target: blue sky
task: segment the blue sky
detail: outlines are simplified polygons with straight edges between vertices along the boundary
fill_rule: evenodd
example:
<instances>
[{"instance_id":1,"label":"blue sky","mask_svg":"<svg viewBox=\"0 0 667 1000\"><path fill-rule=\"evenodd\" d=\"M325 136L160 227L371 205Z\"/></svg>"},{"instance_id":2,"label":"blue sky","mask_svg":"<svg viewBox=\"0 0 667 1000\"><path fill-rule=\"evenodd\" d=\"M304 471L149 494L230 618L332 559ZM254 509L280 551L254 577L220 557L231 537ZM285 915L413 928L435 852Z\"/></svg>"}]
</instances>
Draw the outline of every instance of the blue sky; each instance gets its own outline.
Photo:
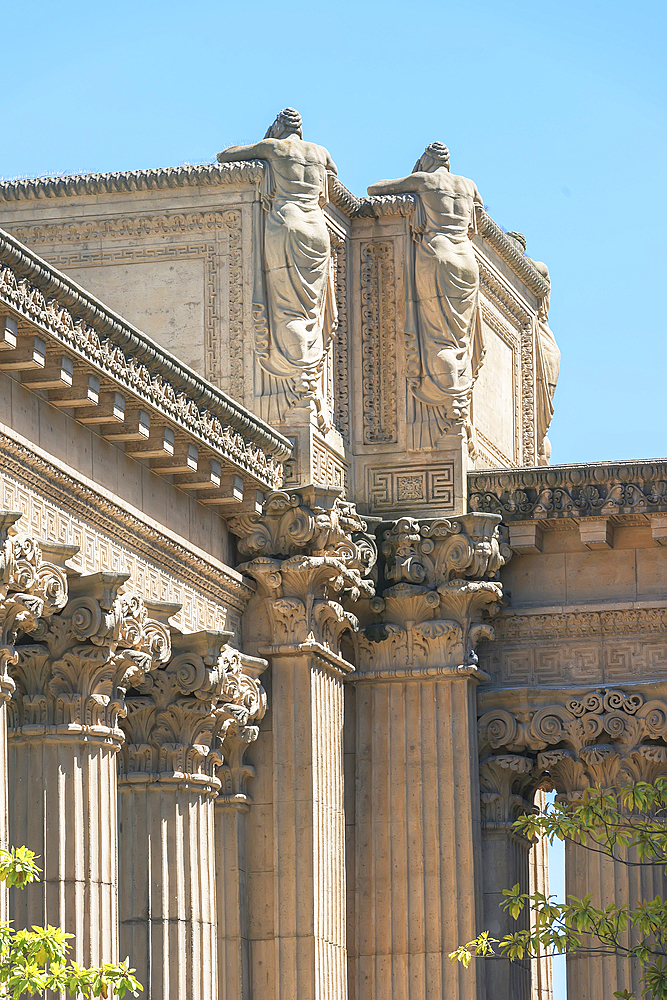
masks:
<instances>
[{"instance_id":1,"label":"blue sky","mask_svg":"<svg viewBox=\"0 0 667 1000\"><path fill-rule=\"evenodd\" d=\"M369 2L245 4L201 0L195 4L119 0L114 5L36 0L29 6L3 4L3 119L0 172L3 177L126 169L208 161L226 144L259 139L280 107L295 105L304 117L306 135L329 147L343 181L358 194L377 178L407 174L426 143L437 138L450 145L453 170L473 177L498 224L527 234L529 255L547 262L552 274L552 326L564 354L551 437L555 463L667 455L664 428L665 327L660 289L666 256L660 208L665 184L665 4L657 3L539 2Z\"/></svg>"}]
</instances>

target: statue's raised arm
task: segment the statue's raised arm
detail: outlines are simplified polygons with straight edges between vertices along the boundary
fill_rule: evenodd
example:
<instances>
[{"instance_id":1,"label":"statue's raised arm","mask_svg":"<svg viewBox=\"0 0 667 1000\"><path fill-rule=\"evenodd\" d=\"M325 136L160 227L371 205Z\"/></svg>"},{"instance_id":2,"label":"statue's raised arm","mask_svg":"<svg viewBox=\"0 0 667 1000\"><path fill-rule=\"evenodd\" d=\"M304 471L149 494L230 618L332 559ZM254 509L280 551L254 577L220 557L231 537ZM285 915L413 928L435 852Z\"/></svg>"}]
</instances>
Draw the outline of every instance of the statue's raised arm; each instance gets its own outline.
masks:
<instances>
[{"instance_id":1,"label":"statue's raised arm","mask_svg":"<svg viewBox=\"0 0 667 1000\"><path fill-rule=\"evenodd\" d=\"M253 301L256 354L262 370L262 417L282 424L292 407L302 405L315 408L325 423L324 404L318 385L326 351L337 325L330 243L323 207L328 200L327 173L337 169L325 147L303 140L301 116L294 109L287 108L280 112L263 140L252 145L229 147L217 156L220 162L249 159L263 159L265 168L261 189L262 216L255 238L255 271Z\"/></svg>"},{"instance_id":2,"label":"statue's raised arm","mask_svg":"<svg viewBox=\"0 0 667 1000\"><path fill-rule=\"evenodd\" d=\"M466 429L471 439L469 408L472 388L483 358L483 345L478 303L479 289L479 270L469 236L474 226L474 205L483 203L473 181L450 173L448 148L438 141L430 144L415 165L412 174L403 178L381 181L368 187L369 196L408 193L416 197L412 221L412 251L407 254L406 333L408 379L412 400L413 448L434 448L445 434Z\"/></svg>"}]
</instances>

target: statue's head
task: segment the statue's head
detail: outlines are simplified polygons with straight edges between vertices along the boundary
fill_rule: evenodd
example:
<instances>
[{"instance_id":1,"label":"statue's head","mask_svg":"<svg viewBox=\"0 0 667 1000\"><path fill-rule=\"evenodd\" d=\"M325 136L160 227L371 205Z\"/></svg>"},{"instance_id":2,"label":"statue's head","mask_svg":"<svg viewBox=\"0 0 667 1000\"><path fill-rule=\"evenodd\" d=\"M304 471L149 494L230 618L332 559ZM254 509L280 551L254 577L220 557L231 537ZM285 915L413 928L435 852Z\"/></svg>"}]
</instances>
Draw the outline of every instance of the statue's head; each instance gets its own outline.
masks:
<instances>
[{"instance_id":1,"label":"statue's head","mask_svg":"<svg viewBox=\"0 0 667 1000\"><path fill-rule=\"evenodd\" d=\"M271 138L280 139L289 137L291 135L296 135L300 138L303 138L302 127L302 120L300 115L294 108L288 107L279 112L275 120L267 131L265 138Z\"/></svg>"},{"instance_id":2,"label":"statue's head","mask_svg":"<svg viewBox=\"0 0 667 1000\"><path fill-rule=\"evenodd\" d=\"M449 151L445 144L438 141L429 144L415 165L412 172L432 172L438 168L444 166L448 171L450 168L450 158Z\"/></svg>"},{"instance_id":3,"label":"statue's head","mask_svg":"<svg viewBox=\"0 0 667 1000\"><path fill-rule=\"evenodd\" d=\"M524 254L526 249L527 243L526 238L523 233L512 231L505 234L520 244L520 245Z\"/></svg>"}]
</instances>

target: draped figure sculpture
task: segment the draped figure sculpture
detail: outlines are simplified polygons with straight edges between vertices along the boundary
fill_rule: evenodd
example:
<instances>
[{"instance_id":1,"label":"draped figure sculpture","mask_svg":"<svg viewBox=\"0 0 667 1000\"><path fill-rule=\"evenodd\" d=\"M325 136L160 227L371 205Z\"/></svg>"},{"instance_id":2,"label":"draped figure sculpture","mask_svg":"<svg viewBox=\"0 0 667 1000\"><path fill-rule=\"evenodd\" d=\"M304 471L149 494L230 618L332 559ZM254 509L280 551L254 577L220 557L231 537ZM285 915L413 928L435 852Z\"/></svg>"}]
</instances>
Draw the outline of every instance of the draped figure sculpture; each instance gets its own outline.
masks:
<instances>
[{"instance_id":1,"label":"draped figure sculpture","mask_svg":"<svg viewBox=\"0 0 667 1000\"><path fill-rule=\"evenodd\" d=\"M438 141L429 145L408 177L377 182L368 188L369 195L410 193L416 197L412 221L412 248L407 255L406 320L406 360L411 401L412 445L416 449L437 447L446 434L466 432L471 452L474 447L469 411L472 388L482 363L484 351L479 310L479 271L470 239L474 226L474 205L483 203L473 181L450 173L448 148Z\"/></svg>"},{"instance_id":2,"label":"draped figure sculpture","mask_svg":"<svg viewBox=\"0 0 667 1000\"><path fill-rule=\"evenodd\" d=\"M553 400L559 375L560 359L560 351L548 323L550 294L539 300L535 342L535 415L537 458L537 465L549 465L551 451L551 443L547 435L554 412ZM550 281L549 270L545 263L527 258L532 262L536 269L546 280ZM522 233L508 231L507 235L515 240L521 246L521 252L525 254L526 240Z\"/></svg>"},{"instance_id":3,"label":"draped figure sculpture","mask_svg":"<svg viewBox=\"0 0 667 1000\"><path fill-rule=\"evenodd\" d=\"M283 422L292 406L305 406L316 413L318 423L326 425L330 420L319 384L328 346L336 331L337 319L330 240L323 208L328 201L327 172L338 172L325 147L303 140L301 116L293 108L287 108L280 112L263 140L251 145L229 147L217 155L218 162L259 159L264 161L264 175L261 188L261 209L257 208L253 302L256 353L260 367L260 390L262 417L268 421Z\"/></svg>"}]
</instances>

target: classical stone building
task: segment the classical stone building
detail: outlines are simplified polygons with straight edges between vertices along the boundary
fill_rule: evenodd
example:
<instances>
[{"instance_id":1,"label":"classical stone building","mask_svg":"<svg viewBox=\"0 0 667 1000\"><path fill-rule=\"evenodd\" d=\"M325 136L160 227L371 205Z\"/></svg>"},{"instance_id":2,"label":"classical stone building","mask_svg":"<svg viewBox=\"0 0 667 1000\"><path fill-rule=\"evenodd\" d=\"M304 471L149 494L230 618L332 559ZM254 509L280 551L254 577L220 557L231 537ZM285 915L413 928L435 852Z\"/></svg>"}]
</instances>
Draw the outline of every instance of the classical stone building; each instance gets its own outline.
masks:
<instances>
[{"instance_id":1,"label":"classical stone building","mask_svg":"<svg viewBox=\"0 0 667 1000\"><path fill-rule=\"evenodd\" d=\"M490 959L464 971L447 953L481 929L505 930L497 904L505 885L545 885L545 850L512 834L511 822L551 788L568 798L592 784L667 772L667 462L549 466L548 432L559 354L548 324L550 284L546 266L527 257L521 233L504 233L488 216L473 182L450 173L447 148L433 142L403 179L378 182L360 199L343 187L327 149L302 140L300 116L286 108L259 144L225 150L214 165L3 183L0 187L1 682L2 838L40 853L45 881L1 903L18 923L60 923L75 932L75 957L87 963L129 955L150 1000L550 1000L549 962L523 966ZM655 875L635 874L571 852L567 858L568 890L620 901L655 890ZM626 962L601 958L569 962L569 994L578 1000L604 1000L637 975Z\"/></svg>"}]
</instances>

